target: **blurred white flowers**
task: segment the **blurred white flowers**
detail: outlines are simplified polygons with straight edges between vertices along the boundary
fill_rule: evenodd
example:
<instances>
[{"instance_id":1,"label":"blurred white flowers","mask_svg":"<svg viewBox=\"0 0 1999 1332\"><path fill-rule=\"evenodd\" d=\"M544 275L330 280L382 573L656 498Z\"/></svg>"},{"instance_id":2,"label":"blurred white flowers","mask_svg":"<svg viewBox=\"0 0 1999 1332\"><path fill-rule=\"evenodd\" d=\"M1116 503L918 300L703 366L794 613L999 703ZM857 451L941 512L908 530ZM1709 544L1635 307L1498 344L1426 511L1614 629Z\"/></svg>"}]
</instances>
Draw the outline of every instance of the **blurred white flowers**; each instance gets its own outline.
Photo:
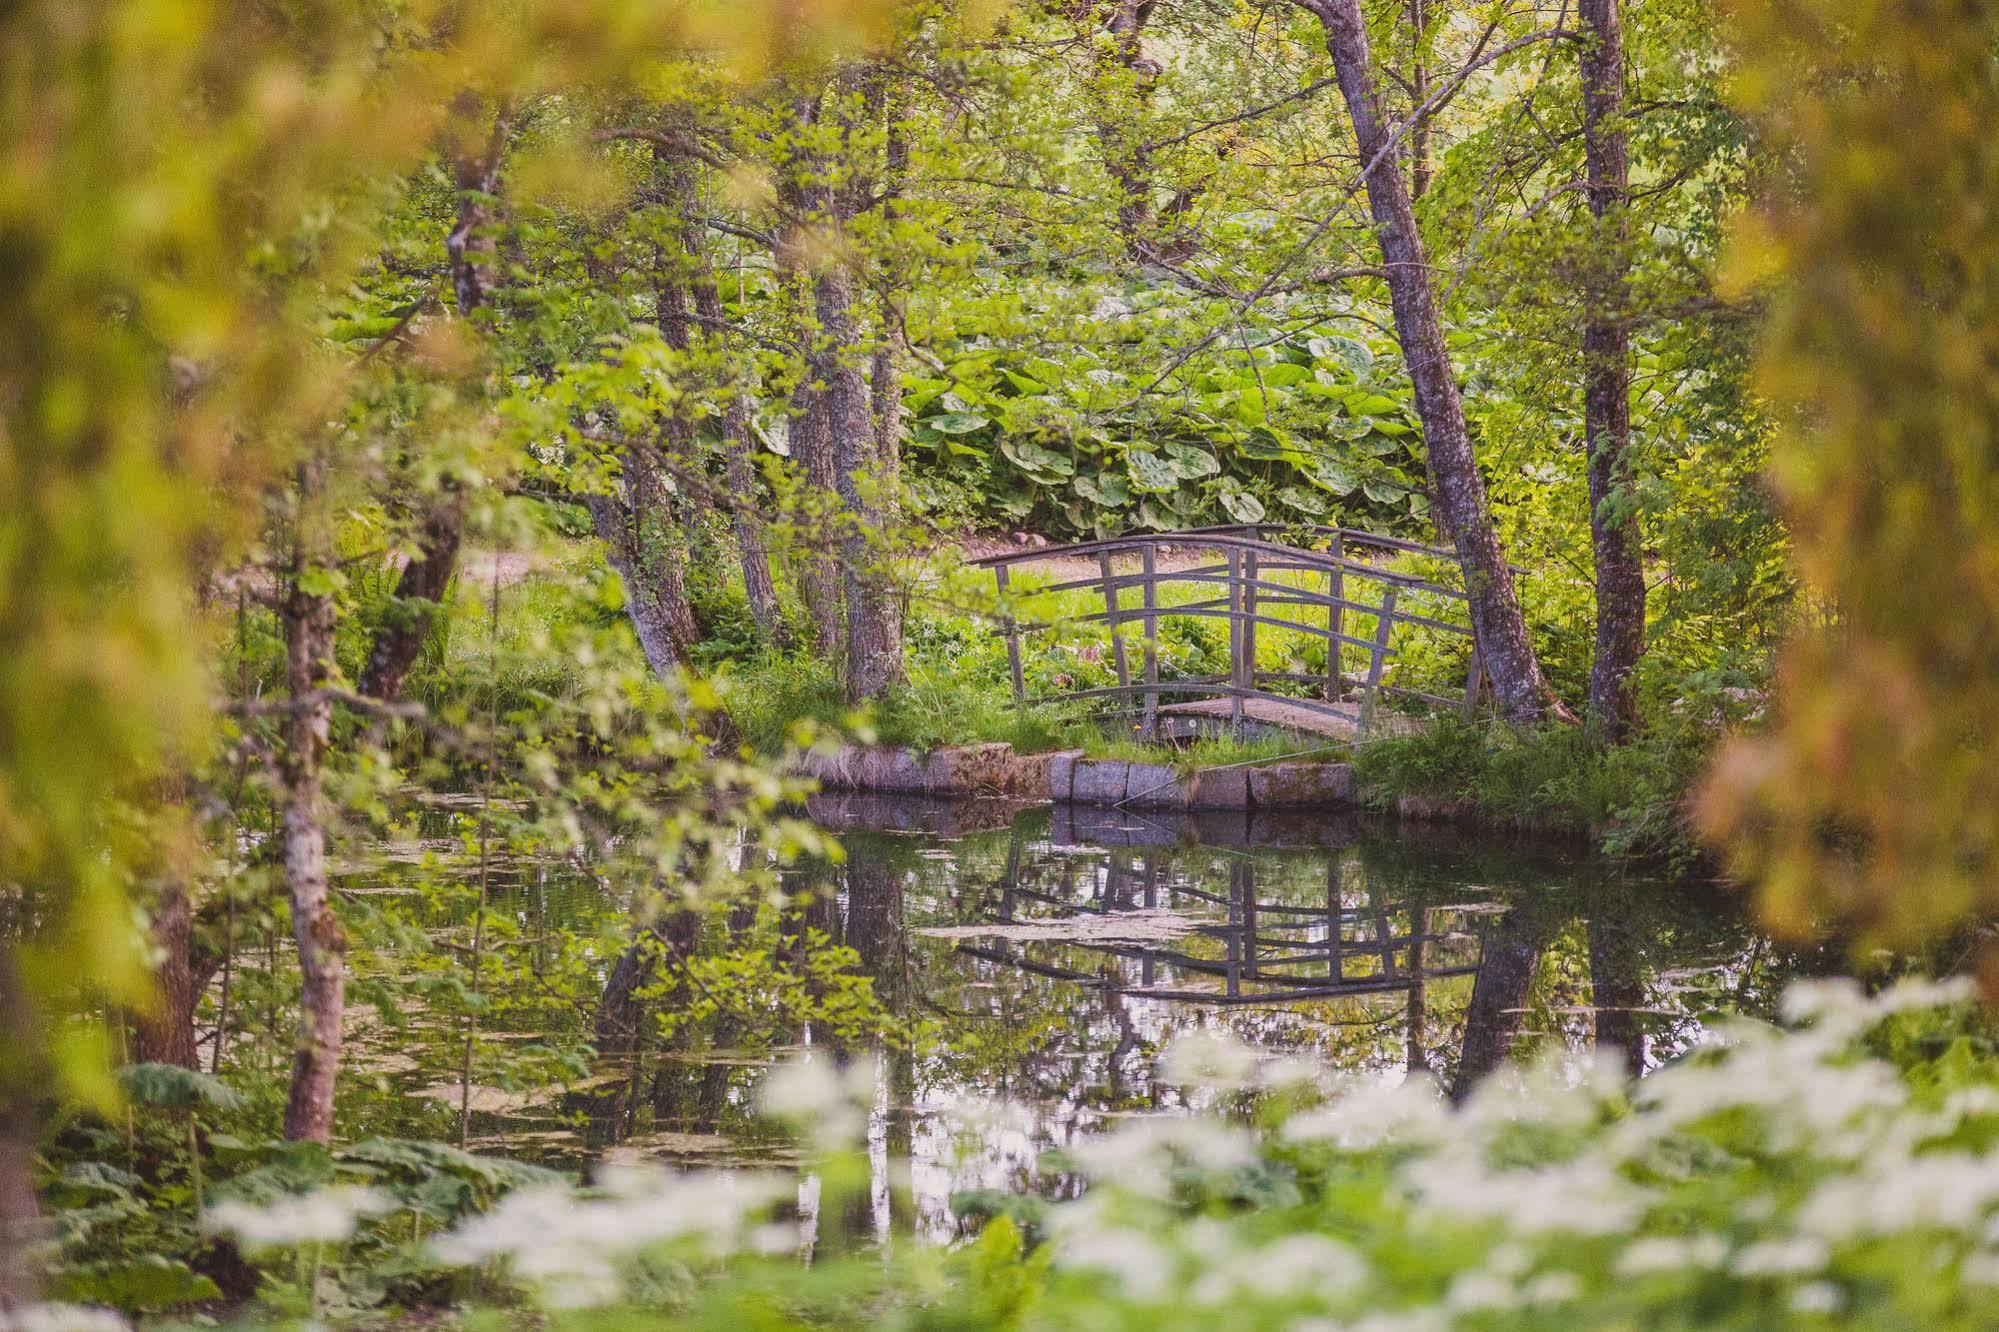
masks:
<instances>
[{"instance_id":1,"label":"blurred white flowers","mask_svg":"<svg viewBox=\"0 0 1999 1332\"><path fill-rule=\"evenodd\" d=\"M287 1196L261 1206L238 1200L219 1201L208 1209L203 1219L204 1230L229 1235L245 1251L316 1244L337 1244L350 1239L359 1220L393 1210L393 1200L375 1190L348 1186L336 1186L301 1195Z\"/></svg>"},{"instance_id":2,"label":"blurred white flowers","mask_svg":"<svg viewBox=\"0 0 1999 1332\"><path fill-rule=\"evenodd\" d=\"M766 1114L806 1134L822 1151L854 1146L864 1136L876 1093L876 1064L871 1058L842 1063L827 1054L808 1051L774 1067L764 1080L759 1093L759 1105Z\"/></svg>"},{"instance_id":3,"label":"blurred white flowers","mask_svg":"<svg viewBox=\"0 0 1999 1332\"><path fill-rule=\"evenodd\" d=\"M433 1242L434 1255L447 1264L470 1266L498 1258L549 1307L580 1307L612 1302L623 1293L618 1264L629 1256L674 1240L692 1241L711 1254L743 1248L767 1251L790 1236L773 1233L762 1214L786 1189L775 1177L715 1171L675 1173L651 1167L621 1166L606 1169L597 1196L580 1196L561 1186L519 1190L488 1212Z\"/></svg>"},{"instance_id":4,"label":"blurred white flowers","mask_svg":"<svg viewBox=\"0 0 1999 1332\"><path fill-rule=\"evenodd\" d=\"M12 1309L0 1308L0 1332L128 1332L129 1325L121 1315L107 1309L71 1304L41 1303L23 1305Z\"/></svg>"}]
</instances>

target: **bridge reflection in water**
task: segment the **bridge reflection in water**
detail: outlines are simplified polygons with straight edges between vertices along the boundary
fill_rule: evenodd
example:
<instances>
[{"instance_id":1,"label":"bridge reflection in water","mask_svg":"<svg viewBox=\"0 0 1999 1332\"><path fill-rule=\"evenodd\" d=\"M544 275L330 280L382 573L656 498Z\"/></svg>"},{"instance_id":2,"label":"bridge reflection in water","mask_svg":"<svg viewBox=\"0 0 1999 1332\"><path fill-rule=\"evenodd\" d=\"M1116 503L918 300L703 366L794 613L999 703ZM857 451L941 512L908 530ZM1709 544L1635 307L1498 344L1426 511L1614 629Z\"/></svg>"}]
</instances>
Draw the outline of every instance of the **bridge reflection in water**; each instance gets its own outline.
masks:
<instances>
[{"instance_id":1,"label":"bridge reflection in water","mask_svg":"<svg viewBox=\"0 0 1999 1332\"><path fill-rule=\"evenodd\" d=\"M853 835L827 924L837 932L843 915L859 928L846 933L891 995L1005 1022L1047 1024L1053 1061L1127 1095L1150 1082L1149 1068L1105 1066L1107 1044L1153 1053L1180 1028L1221 1023L1248 1039L1292 1045L1330 1024L1368 1029L1368 1050L1343 1040L1334 1058L1370 1068L1434 1068L1461 1095L1526 1041L1599 1046L1637 1072L1679 1052L1695 1035L1702 1007L1760 1003L1763 943L1700 887L1632 879L1569 847L1538 847L1359 819L1245 817L1241 814L1159 816L1077 807L1030 813L942 845L899 836ZM1048 1006L1066 1009L1067 1024L1046 1022Z\"/></svg>"},{"instance_id":2,"label":"bridge reflection in water","mask_svg":"<svg viewBox=\"0 0 1999 1332\"><path fill-rule=\"evenodd\" d=\"M1072 1197L1084 1183L1043 1158L1136 1114L1181 1112L1205 1096L1160 1075L1162 1053L1188 1031L1222 1031L1261 1049L1307 1055L1338 1070L1376 1076L1428 1070L1458 1097L1521 1049L1601 1050L1642 1071L1684 1050L1711 1009L1767 1013L1794 966L1699 884L1627 877L1571 847L1545 847L1362 819L1191 815L820 798L809 809L815 822L841 835L846 857L793 872L784 931L849 950L845 963L912 1036L856 1038L814 1021L796 1037L837 1061L876 1060L882 1090L869 1130L870 1185L823 1234L956 1233L965 1197L1006 1192ZM635 1047L610 1068L623 1075L589 1094L584 1147L711 1164L769 1165L776 1147L751 1114L766 1058L740 1048L746 1013L725 1009L649 1051ZM1011 1117L962 1117L967 1106L1009 1106Z\"/></svg>"}]
</instances>

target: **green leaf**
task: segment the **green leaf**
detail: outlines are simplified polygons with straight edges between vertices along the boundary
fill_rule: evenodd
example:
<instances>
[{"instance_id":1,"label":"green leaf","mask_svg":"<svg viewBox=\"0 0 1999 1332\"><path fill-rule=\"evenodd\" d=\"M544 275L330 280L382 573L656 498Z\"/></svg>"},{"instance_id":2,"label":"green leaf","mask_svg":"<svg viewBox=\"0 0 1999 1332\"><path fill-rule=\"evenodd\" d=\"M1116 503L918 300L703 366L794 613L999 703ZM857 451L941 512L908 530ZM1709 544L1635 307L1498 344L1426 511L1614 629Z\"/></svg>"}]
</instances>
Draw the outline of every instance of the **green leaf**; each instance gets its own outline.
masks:
<instances>
[{"instance_id":1,"label":"green leaf","mask_svg":"<svg viewBox=\"0 0 1999 1332\"><path fill-rule=\"evenodd\" d=\"M1163 447L1169 463L1176 475L1182 479L1190 480L1221 473L1221 465L1212 453L1204 449L1177 442L1167 442Z\"/></svg>"},{"instance_id":2,"label":"green leaf","mask_svg":"<svg viewBox=\"0 0 1999 1332\"><path fill-rule=\"evenodd\" d=\"M923 424L942 433L954 435L968 434L984 428L991 423L989 417L962 411L951 411L923 419Z\"/></svg>"},{"instance_id":3,"label":"green leaf","mask_svg":"<svg viewBox=\"0 0 1999 1332\"><path fill-rule=\"evenodd\" d=\"M1381 503L1400 503L1407 492L1402 486L1370 479L1363 483L1361 489L1368 498Z\"/></svg>"},{"instance_id":4,"label":"green leaf","mask_svg":"<svg viewBox=\"0 0 1999 1332\"><path fill-rule=\"evenodd\" d=\"M1143 494L1159 494L1172 491L1179 484L1179 475L1174 467L1156 454L1148 450L1134 449L1126 453L1125 460L1133 491Z\"/></svg>"},{"instance_id":5,"label":"green leaf","mask_svg":"<svg viewBox=\"0 0 1999 1332\"><path fill-rule=\"evenodd\" d=\"M1078 473L1072 482L1072 488L1085 499L1097 505L1115 508L1123 508L1131 502L1131 490L1125 477L1114 472L1105 471L1094 474Z\"/></svg>"},{"instance_id":6,"label":"green leaf","mask_svg":"<svg viewBox=\"0 0 1999 1332\"><path fill-rule=\"evenodd\" d=\"M1292 485L1279 489L1275 494L1275 499L1288 507L1311 516L1320 516L1326 513L1329 506L1322 496L1304 487Z\"/></svg>"},{"instance_id":7,"label":"green leaf","mask_svg":"<svg viewBox=\"0 0 1999 1332\"><path fill-rule=\"evenodd\" d=\"M116 1074L125 1095L137 1103L168 1109L233 1109L241 1103L241 1098L217 1078L176 1065L159 1063L138 1063L121 1067Z\"/></svg>"},{"instance_id":8,"label":"green leaf","mask_svg":"<svg viewBox=\"0 0 1999 1332\"><path fill-rule=\"evenodd\" d=\"M1310 338L1307 345L1316 361L1337 363L1355 374L1363 373L1372 367L1374 360L1373 352L1362 341L1343 335Z\"/></svg>"},{"instance_id":9,"label":"green leaf","mask_svg":"<svg viewBox=\"0 0 1999 1332\"><path fill-rule=\"evenodd\" d=\"M1359 485L1359 478L1349 466L1337 459L1322 457L1314 460L1307 471L1314 483L1336 495L1345 496L1353 492Z\"/></svg>"},{"instance_id":10,"label":"green leaf","mask_svg":"<svg viewBox=\"0 0 1999 1332\"><path fill-rule=\"evenodd\" d=\"M1236 450L1243 457L1263 461L1284 461L1293 454L1286 439L1269 427L1257 427L1236 443Z\"/></svg>"},{"instance_id":11,"label":"green leaf","mask_svg":"<svg viewBox=\"0 0 1999 1332\"><path fill-rule=\"evenodd\" d=\"M1073 475L1075 469L1073 461L1065 455L1049 449L1030 440L1008 438L1001 441L1000 447L1003 454L1033 479L1045 483Z\"/></svg>"},{"instance_id":12,"label":"green leaf","mask_svg":"<svg viewBox=\"0 0 1999 1332\"><path fill-rule=\"evenodd\" d=\"M1029 396L1047 393L1047 386L1040 381L1010 370L1002 370L1002 374L1009 384L1021 395Z\"/></svg>"},{"instance_id":13,"label":"green leaf","mask_svg":"<svg viewBox=\"0 0 1999 1332\"><path fill-rule=\"evenodd\" d=\"M1354 416L1375 416L1401 412L1401 404L1379 393L1361 391L1349 396L1346 401L1347 410Z\"/></svg>"},{"instance_id":14,"label":"green leaf","mask_svg":"<svg viewBox=\"0 0 1999 1332\"><path fill-rule=\"evenodd\" d=\"M1257 497L1245 491L1230 487L1221 489L1218 495L1219 502L1234 521L1247 524L1260 522L1265 516L1265 507Z\"/></svg>"},{"instance_id":15,"label":"green leaf","mask_svg":"<svg viewBox=\"0 0 1999 1332\"><path fill-rule=\"evenodd\" d=\"M84 1265L59 1272L50 1283L50 1294L66 1303L107 1305L126 1311L148 1311L219 1298L221 1292L212 1279L196 1273L185 1263L152 1253L129 1259L113 1259Z\"/></svg>"}]
</instances>

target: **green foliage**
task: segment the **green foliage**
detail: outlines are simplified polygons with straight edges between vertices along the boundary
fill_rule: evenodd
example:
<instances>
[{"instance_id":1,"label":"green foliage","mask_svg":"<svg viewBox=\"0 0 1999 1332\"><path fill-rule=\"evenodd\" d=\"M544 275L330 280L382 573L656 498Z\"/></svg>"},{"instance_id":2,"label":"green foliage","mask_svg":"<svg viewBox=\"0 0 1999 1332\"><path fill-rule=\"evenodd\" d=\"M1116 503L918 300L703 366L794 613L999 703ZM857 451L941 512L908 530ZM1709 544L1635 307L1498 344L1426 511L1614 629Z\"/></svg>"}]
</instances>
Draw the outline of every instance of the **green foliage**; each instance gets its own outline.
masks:
<instances>
[{"instance_id":1,"label":"green foliage","mask_svg":"<svg viewBox=\"0 0 1999 1332\"><path fill-rule=\"evenodd\" d=\"M1071 538L1259 521L1341 522L1387 532L1421 531L1426 508L1419 440L1402 385L1392 369L1374 370L1378 352L1386 362L1393 344L1326 329L1257 330L1255 351L1219 352L1149 387L1143 359L1157 334L1136 329L1199 321L1205 313L1172 287L1105 293L1087 317L1087 349L962 347L937 376L910 378L904 402L914 418L908 446L920 468L914 482L933 508L989 526ZM1093 298L1088 286L1050 293L1077 307Z\"/></svg>"},{"instance_id":2,"label":"green foliage","mask_svg":"<svg viewBox=\"0 0 1999 1332\"><path fill-rule=\"evenodd\" d=\"M1790 167L1742 227L1734 262L1740 285L1768 288L1773 315L1756 382L1775 405L1780 432L1771 463L1813 612L1787 654L1772 734L1728 752L1704 798L1705 823L1778 925L1802 931L1829 914L1847 918L1868 941L1903 945L1991 908L1999 875L1999 675L1999 398L1999 236L1992 226L1999 147L1986 129L1999 114L1991 63L1999 19L1990 6L1796 2L1733 7L1734 34L1745 53L1739 92Z\"/></svg>"},{"instance_id":3,"label":"green foliage","mask_svg":"<svg viewBox=\"0 0 1999 1332\"><path fill-rule=\"evenodd\" d=\"M1413 734L1378 738L1355 751L1356 779L1367 798L1391 807L1402 797L1415 796L1439 805L1472 805L1484 816L1529 827L1586 835L1615 855L1661 855L1684 863L1695 854L1683 798L1710 758L1717 732L1715 714L1656 724L1623 745L1608 750L1592 745L1575 727L1516 728L1497 721L1470 721L1444 713Z\"/></svg>"}]
</instances>

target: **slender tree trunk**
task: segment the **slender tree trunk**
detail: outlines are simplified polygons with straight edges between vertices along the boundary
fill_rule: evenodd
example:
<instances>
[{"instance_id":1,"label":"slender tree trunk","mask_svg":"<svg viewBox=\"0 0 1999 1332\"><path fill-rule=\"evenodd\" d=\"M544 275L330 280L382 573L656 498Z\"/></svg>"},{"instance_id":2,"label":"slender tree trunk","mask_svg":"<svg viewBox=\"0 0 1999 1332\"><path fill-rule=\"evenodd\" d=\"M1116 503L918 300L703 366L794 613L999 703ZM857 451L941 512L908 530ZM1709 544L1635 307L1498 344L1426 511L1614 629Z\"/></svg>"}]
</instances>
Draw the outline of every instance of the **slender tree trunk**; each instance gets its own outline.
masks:
<instances>
[{"instance_id":1,"label":"slender tree trunk","mask_svg":"<svg viewBox=\"0 0 1999 1332\"><path fill-rule=\"evenodd\" d=\"M1357 0L1295 0L1320 19L1355 133L1370 205L1384 259L1398 339L1409 370L1425 438L1429 475L1439 516L1461 562L1479 651L1502 713L1515 721L1528 722L1549 715L1567 715L1543 677L1529 637L1512 575L1496 536L1443 336L1423 244L1375 83L1368 40Z\"/></svg>"},{"instance_id":2,"label":"slender tree trunk","mask_svg":"<svg viewBox=\"0 0 1999 1332\"><path fill-rule=\"evenodd\" d=\"M1412 39L1412 65L1408 88L1412 107L1421 107L1428 99L1431 88L1426 49L1427 6L1424 0L1407 0ZM1431 177L1430 122L1428 116L1422 116L1407 134L1412 198L1420 200L1427 194Z\"/></svg>"},{"instance_id":3,"label":"slender tree trunk","mask_svg":"<svg viewBox=\"0 0 1999 1332\"><path fill-rule=\"evenodd\" d=\"M725 482L732 501L730 518L749 607L760 637L767 645L786 646L786 633L761 523L755 511L756 477L752 459L750 412L743 385L725 385L721 430ZM683 230L695 327L707 344L722 348L727 338L726 317L701 227L692 220L694 201L691 173L678 176L679 201L686 223Z\"/></svg>"},{"instance_id":4,"label":"slender tree trunk","mask_svg":"<svg viewBox=\"0 0 1999 1332\"><path fill-rule=\"evenodd\" d=\"M805 549L799 551L801 587L821 653L837 658L842 654L843 598L833 544L820 521L836 502L836 470L826 398L836 359L818 322L810 256L805 252L803 227L795 227L778 241L774 259L793 295L801 370L791 401L790 453L805 473L805 492L813 508ZM802 156L789 163L791 178L780 189L785 210L796 219L826 210L825 188L808 182L821 166L814 157ZM819 98L800 98L793 107L800 126L816 123L820 113Z\"/></svg>"},{"instance_id":5,"label":"slender tree trunk","mask_svg":"<svg viewBox=\"0 0 1999 1332\"><path fill-rule=\"evenodd\" d=\"M199 1070L195 1018L201 995L219 967L221 958L203 947L195 937L193 906L185 884L175 881L162 888L151 918L152 943L162 959L154 971L154 1003L131 1014L131 1057L134 1062L168 1063Z\"/></svg>"},{"instance_id":6,"label":"slender tree trunk","mask_svg":"<svg viewBox=\"0 0 1999 1332\"><path fill-rule=\"evenodd\" d=\"M38 1017L19 971L15 949L25 925L0 915L0 1326L9 1312L37 1302L42 1281L34 1250L44 1237L35 1186L36 1096L47 1081L34 1054L39 1049Z\"/></svg>"},{"instance_id":7,"label":"slender tree trunk","mask_svg":"<svg viewBox=\"0 0 1999 1332\"><path fill-rule=\"evenodd\" d=\"M1590 314L1583 333L1588 491L1596 589L1595 652L1587 697L1590 733L1607 743L1622 740L1637 718L1631 677L1643 651L1646 615L1641 532L1629 504L1631 457L1629 334L1625 320L1628 160L1623 122L1623 57L1618 0L1580 0L1580 13L1591 34L1582 57L1588 205L1596 224L1587 297Z\"/></svg>"},{"instance_id":8,"label":"slender tree trunk","mask_svg":"<svg viewBox=\"0 0 1999 1332\"><path fill-rule=\"evenodd\" d=\"M816 311L823 336L844 354L835 356L825 392L826 416L831 439L836 485L844 509L840 522L846 620L845 685L848 698L855 702L880 697L903 677L892 587L883 566L885 556L870 539L882 532L884 513L879 501L880 479L874 475L875 425L868 382L853 355L860 341L854 315L852 274L843 263L833 262L824 267L814 282Z\"/></svg>"},{"instance_id":9,"label":"slender tree trunk","mask_svg":"<svg viewBox=\"0 0 1999 1332\"><path fill-rule=\"evenodd\" d=\"M462 540L465 509L463 498L449 481L418 520L416 550L398 578L395 601L378 630L358 682L359 692L384 700L395 700L428 638L435 613L454 576ZM456 221L445 241L458 314L467 319L490 303L496 247L492 198L496 191L510 121L504 111L496 120L490 137L480 150L459 153L454 159L454 181L459 193Z\"/></svg>"},{"instance_id":10,"label":"slender tree trunk","mask_svg":"<svg viewBox=\"0 0 1999 1332\"><path fill-rule=\"evenodd\" d=\"M282 610L289 706L281 767L284 784L283 831L284 864L302 983L301 1021L284 1124L286 1140L326 1143L331 1139L335 1092L341 1059L345 937L331 904L322 813L322 761L330 733L332 702L324 691L333 672L335 609L332 595L307 590L308 575L331 561L332 546L325 492L327 461L318 451L299 468L298 507L292 564Z\"/></svg>"},{"instance_id":11,"label":"slender tree trunk","mask_svg":"<svg viewBox=\"0 0 1999 1332\"><path fill-rule=\"evenodd\" d=\"M640 530L645 520L639 499L594 495L585 499L598 537L605 543L607 561L625 584L627 613L650 667L663 679L687 665L699 634L686 598L684 578L677 558L646 560ZM642 478L652 470L633 448L623 452L626 496L647 492Z\"/></svg>"},{"instance_id":12,"label":"slender tree trunk","mask_svg":"<svg viewBox=\"0 0 1999 1332\"><path fill-rule=\"evenodd\" d=\"M417 550L399 576L393 603L386 612L358 681L359 692L383 700L396 700L429 635L435 613L454 577L463 535L464 500L454 489L438 494L420 520Z\"/></svg>"}]
</instances>

